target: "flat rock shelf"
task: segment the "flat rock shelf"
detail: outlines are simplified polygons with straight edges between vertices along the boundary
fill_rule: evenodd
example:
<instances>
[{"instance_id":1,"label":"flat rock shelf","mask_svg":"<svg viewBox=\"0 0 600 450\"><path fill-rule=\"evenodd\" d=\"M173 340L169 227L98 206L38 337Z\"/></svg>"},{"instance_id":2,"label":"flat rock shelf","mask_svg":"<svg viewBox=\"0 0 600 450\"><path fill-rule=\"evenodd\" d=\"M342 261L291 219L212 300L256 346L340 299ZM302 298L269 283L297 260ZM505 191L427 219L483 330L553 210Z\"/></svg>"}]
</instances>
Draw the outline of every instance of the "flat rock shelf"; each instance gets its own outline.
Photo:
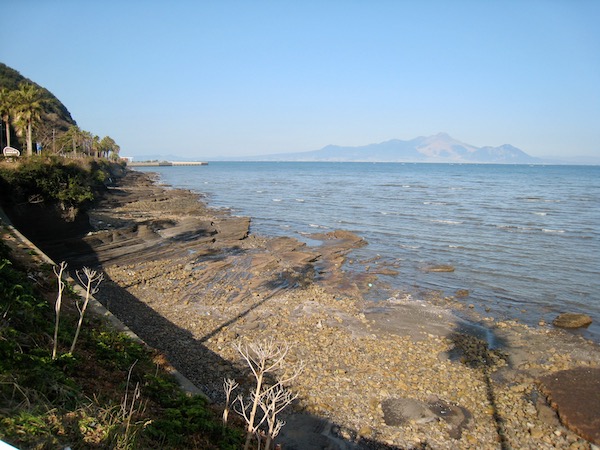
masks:
<instances>
[{"instance_id":1,"label":"flat rock shelf","mask_svg":"<svg viewBox=\"0 0 600 450\"><path fill-rule=\"evenodd\" d=\"M165 353L173 365L216 403L223 402L223 378L234 378L244 386L249 377L233 344L273 339L291 344L290 364L305 363L305 370L289 387L300 396L284 418L287 423L277 441L286 449L326 449L426 448L529 449L552 448L590 449L599 438L561 416L561 400L554 394L550 405L538 381L558 393L561 388L547 381L564 370L589 370L597 382L600 354L598 345L551 326L531 328L514 321L496 321L491 318L473 316L469 322L454 311L459 302L427 293L420 299L368 302L362 296L378 273L346 272L343 263L352 249L367 244L358 236L343 230L312 236L316 243L313 247L290 237L271 238L250 233L251 219L208 208L199 194L157 185L150 175L128 170L89 214L90 227L85 233L48 236L36 241L55 261L66 260L73 269L86 265L101 269L107 277L96 297L140 337ZM570 402L589 394L574 389ZM583 411L583 424L598 419Z\"/></svg>"}]
</instances>

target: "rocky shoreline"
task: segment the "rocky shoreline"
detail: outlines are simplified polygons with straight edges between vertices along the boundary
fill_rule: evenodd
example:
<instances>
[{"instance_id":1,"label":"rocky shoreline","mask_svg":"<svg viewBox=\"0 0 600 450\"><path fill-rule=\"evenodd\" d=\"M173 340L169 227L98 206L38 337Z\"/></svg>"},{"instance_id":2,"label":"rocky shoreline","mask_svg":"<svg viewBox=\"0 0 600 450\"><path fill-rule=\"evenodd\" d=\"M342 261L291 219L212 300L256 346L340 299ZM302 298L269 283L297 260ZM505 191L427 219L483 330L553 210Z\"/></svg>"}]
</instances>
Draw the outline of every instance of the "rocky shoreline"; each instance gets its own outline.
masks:
<instances>
[{"instance_id":1,"label":"rocky shoreline","mask_svg":"<svg viewBox=\"0 0 600 450\"><path fill-rule=\"evenodd\" d=\"M284 449L417 448L453 449L457 448L522 449L558 448L589 449L600 443L599 421L600 389L595 387L600 378L600 346L547 325L534 329L510 320L499 322L490 317L467 322L452 312L463 305L457 299L428 296L422 299L389 299L373 304L361 299L366 286L376 278L376 273L346 273L343 263L350 250L366 244L360 237L344 231L312 236L320 245L310 247L293 238L266 238L249 233L250 219L209 209L198 194L157 185L149 175L129 170L89 214L92 230L84 235L45 239L39 244L55 261L66 260L72 268L84 266L101 267L107 278L96 298L150 345L164 352L172 364L213 400L221 402L223 377L235 378L243 384L248 375L232 344L272 339L289 343L291 364L303 362L306 368L290 387L300 396L288 415L280 439ZM579 384L565 393L565 381L577 372Z\"/></svg>"}]
</instances>

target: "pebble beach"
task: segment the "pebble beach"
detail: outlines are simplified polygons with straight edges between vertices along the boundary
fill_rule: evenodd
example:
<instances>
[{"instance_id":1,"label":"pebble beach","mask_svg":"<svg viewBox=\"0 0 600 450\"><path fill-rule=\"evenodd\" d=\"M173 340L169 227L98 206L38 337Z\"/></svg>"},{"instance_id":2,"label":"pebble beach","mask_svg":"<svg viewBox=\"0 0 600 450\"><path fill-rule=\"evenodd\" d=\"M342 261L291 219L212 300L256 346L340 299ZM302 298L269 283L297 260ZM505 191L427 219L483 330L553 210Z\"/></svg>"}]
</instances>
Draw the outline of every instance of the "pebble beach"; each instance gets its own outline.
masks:
<instances>
[{"instance_id":1,"label":"pebble beach","mask_svg":"<svg viewBox=\"0 0 600 450\"><path fill-rule=\"evenodd\" d=\"M288 386L299 398L284 412L286 424L278 439L284 449L363 449L380 448L407 449L427 448L438 449L597 449L600 444L600 396L600 346L547 323L534 328L512 320L497 321L492 317L479 317L469 309L468 294L447 297L424 292L421 298L391 298L373 302L364 301L362 293L376 273L346 273L343 265L352 249L367 244L359 237L343 230L312 236L320 245L311 247L293 238L258 236L249 233L251 219L209 209L197 193L157 185L151 175L128 171L89 214L92 229L83 237L45 241L42 247L55 261L66 260L71 267L98 266L107 276L96 298L149 345L162 351L172 365L218 405L224 401L223 378L233 378L244 388L250 379L235 345L272 339L289 345L288 366L304 365L302 373ZM560 374L571 380L579 372L588 376L578 389L565 390ZM573 413L565 396L578 405L579 415Z\"/></svg>"}]
</instances>

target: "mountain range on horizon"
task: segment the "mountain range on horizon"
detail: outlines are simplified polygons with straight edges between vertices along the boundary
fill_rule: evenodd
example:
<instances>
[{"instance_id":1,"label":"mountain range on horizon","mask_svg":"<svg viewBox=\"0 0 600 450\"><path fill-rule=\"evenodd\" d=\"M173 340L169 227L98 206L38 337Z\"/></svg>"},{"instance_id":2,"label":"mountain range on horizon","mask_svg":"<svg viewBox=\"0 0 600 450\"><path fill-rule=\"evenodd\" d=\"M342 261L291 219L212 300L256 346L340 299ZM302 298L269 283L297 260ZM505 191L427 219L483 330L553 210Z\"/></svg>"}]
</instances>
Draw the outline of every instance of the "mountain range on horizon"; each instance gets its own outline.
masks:
<instances>
[{"instance_id":1,"label":"mountain range on horizon","mask_svg":"<svg viewBox=\"0 0 600 450\"><path fill-rule=\"evenodd\" d=\"M487 163L520 164L543 163L542 159L534 157L511 145L507 144L496 147L489 146L479 147L464 143L455 139L446 133L439 133L433 136L425 137L421 136L410 140L404 140L394 139L378 143L361 146L347 146L329 145L318 150L294 153L285 153L241 158L236 160L271 161L308 161L351 162L426 162L449 163Z\"/></svg>"},{"instance_id":2,"label":"mountain range on horizon","mask_svg":"<svg viewBox=\"0 0 600 450\"><path fill-rule=\"evenodd\" d=\"M544 159L531 156L522 150L509 144L500 145L496 147L490 146L479 147L459 141L446 133L441 132L428 137L420 136L410 140L391 139L387 141L360 146L350 146L328 145L320 149L311 151L248 156L200 158L206 161L275 161L282 162L286 161L295 162L398 162L421 163L467 163L490 164L600 164L600 160L590 159L572 158L568 160ZM184 158L173 155L136 155L135 161L152 160L183 161L198 160L199 158Z\"/></svg>"}]
</instances>

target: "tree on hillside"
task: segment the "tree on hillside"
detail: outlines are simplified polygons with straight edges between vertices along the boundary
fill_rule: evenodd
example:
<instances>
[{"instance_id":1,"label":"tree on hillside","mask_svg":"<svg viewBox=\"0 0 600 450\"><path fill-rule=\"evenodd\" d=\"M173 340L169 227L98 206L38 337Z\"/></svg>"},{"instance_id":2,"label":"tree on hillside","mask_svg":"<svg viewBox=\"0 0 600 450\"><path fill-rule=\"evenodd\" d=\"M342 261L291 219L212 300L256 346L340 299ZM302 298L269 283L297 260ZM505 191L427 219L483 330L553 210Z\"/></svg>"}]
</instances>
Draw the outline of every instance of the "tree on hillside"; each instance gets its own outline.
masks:
<instances>
[{"instance_id":1,"label":"tree on hillside","mask_svg":"<svg viewBox=\"0 0 600 450\"><path fill-rule=\"evenodd\" d=\"M91 140L90 144L91 154L92 155L97 158L100 157L100 140L99 136L93 134Z\"/></svg>"},{"instance_id":2,"label":"tree on hillside","mask_svg":"<svg viewBox=\"0 0 600 450\"><path fill-rule=\"evenodd\" d=\"M92 156L93 152L93 146L94 136L91 132L83 130L80 131L80 132L82 147L84 153L89 156Z\"/></svg>"},{"instance_id":3,"label":"tree on hillside","mask_svg":"<svg viewBox=\"0 0 600 450\"><path fill-rule=\"evenodd\" d=\"M112 138L106 135L100 142L99 149L100 147L100 156L106 158L117 159L119 154L120 148Z\"/></svg>"},{"instance_id":4,"label":"tree on hillside","mask_svg":"<svg viewBox=\"0 0 600 450\"><path fill-rule=\"evenodd\" d=\"M27 156L33 156L33 128L35 123L40 119L43 109L42 105L43 101L42 99L41 90L32 84L28 83L21 83L18 90L15 93L15 124L18 130L26 133Z\"/></svg>"},{"instance_id":5,"label":"tree on hillside","mask_svg":"<svg viewBox=\"0 0 600 450\"><path fill-rule=\"evenodd\" d=\"M18 138L20 145L12 145L18 148L26 147L26 156L33 155L34 132L36 142L45 148L44 153L70 154L74 156L80 154L95 157L102 157L118 159L119 147L111 137L102 138L79 128L64 105L52 94L46 89L41 87L4 64L0 63L0 115L3 123L0 123L0 149L5 145L11 146L11 140ZM7 136L4 141L3 134Z\"/></svg>"},{"instance_id":6,"label":"tree on hillside","mask_svg":"<svg viewBox=\"0 0 600 450\"><path fill-rule=\"evenodd\" d=\"M91 156L118 159L120 148L112 138L107 136L101 139L97 136L87 131L81 129L77 126L73 125L65 132L61 134L57 140L57 153L66 154L71 154L71 156L75 156L79 154L85 154Z\"/></svg>"},{"instance_id":7,"label":"tree on hillside","mask_svg":"<svg viewBox=\"0 0 600 450\"><path fill-rule=\"evenodd\" d=\"M80 139L79 135L80 131L79 126L73 125L68 128L68 130L60 135L57 139L56 145L57 149L57 153L61 154L66 153L71 153L76 156L77 152L77 149L80 144Z\"/></svg>"},{"instance_id":8,"label":"tree on hillside","mask_svg":"<svg viewBox=\"0 0 600 450\"><path fill-rule=\"evenodd\" d=\"M36 141L43 141L43 137L39 134L42 132L46 135L46 147L50 148L50 144L55 136L67 130L70 125L76 125L67 108L50 92L33 81L23 76L17 71L0 62L0 88L6 88L9 92L18 90L21 83L31 84L40 90L41 97L43 104L42 118L38 123L35 128ZM10 137L14 137L13 133Z\"/></svg>"},{"instance_id":9,"label":"tree on hillside","mask_svg":"<svg viewBox=\"0 0 600 450\"><path fill-rule=\"evenodd\" d=\"M73 157L81 154L91 155L91 150L93 137L92 133L81 129L77 126L73 124L65 133L61 135L59 142L59 153L71 153Z\"/></svg>"},{"instance_id":10,"label":"tree on hillside","mask_svg":"<svg viewBox=\"0 0 600 450\"><path fill-rule=\"evenodd\" d=\"M15 96L13 92L4 86L0 91L0 112L3 122L5 126L6 136L6 146L10 146L10 120L15 103ZM0 140L0 146L2 146L2 142Z\"/></svg>"}]
</instances>

